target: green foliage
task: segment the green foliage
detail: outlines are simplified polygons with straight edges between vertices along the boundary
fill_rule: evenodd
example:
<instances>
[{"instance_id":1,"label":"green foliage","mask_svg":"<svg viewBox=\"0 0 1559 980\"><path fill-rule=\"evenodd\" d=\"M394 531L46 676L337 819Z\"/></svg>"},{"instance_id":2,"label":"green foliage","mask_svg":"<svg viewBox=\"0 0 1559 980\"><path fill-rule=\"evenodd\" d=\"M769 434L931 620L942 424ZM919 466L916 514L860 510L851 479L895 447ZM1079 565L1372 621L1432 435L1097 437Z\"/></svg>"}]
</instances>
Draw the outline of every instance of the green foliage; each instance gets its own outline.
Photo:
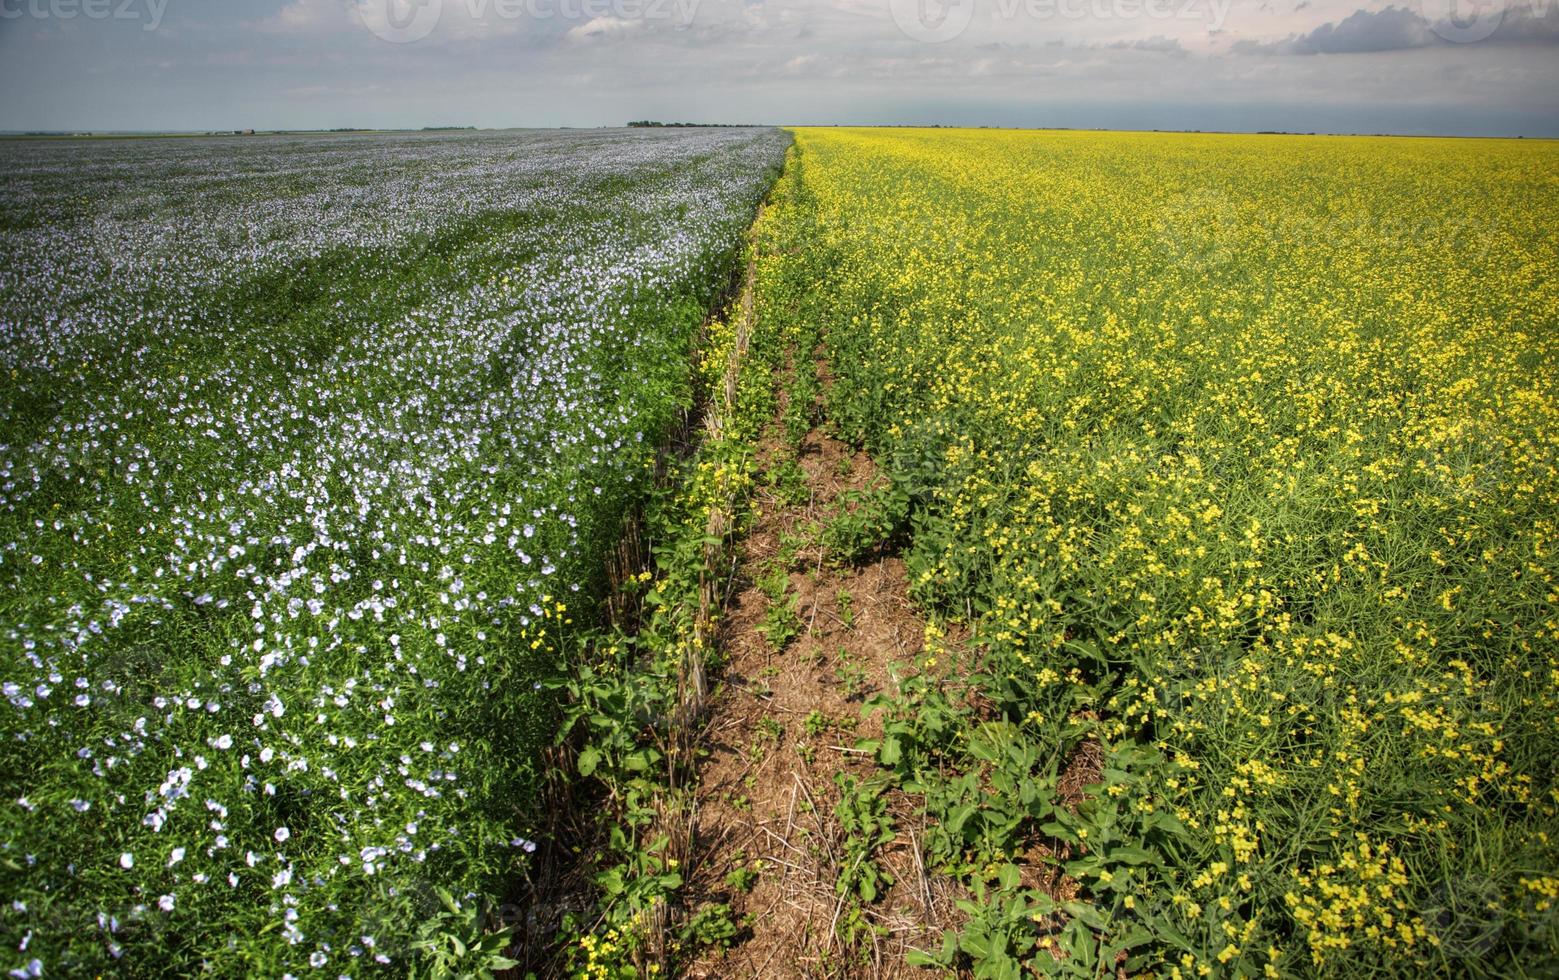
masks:
<instances>
[{"instance_id":1,"label":"green foliage","mask_svg":"<svg viewBox=\"0 0 1559 980\"><path fill-rule=\"evenodd\" d=\"M765 717L760 719L757 725L758 738L776 742L782 737L784 729L782 724L776 719L771 717Z\"/></svg>"},{"instance_id":2,"label":"green foliage","mask_svg":"<svg viewBox=\"0 0 1559 980\"><path fill-rule=\"evenodd\" d=\"M700 907L680 931L683 945L693 948L713 946L722 948L729 947L741 931L741 927L734 917L728 903L709 903Z\"/></svg>"},{"instance_id":3,"label":"green foliage","mask_svg":"<svg viewBox=\"0 0 1559 980\"><path fill-rule=\"evenodd\" d=\"M802 627L798 610L798 597L791 596L781 602L771 604L757 630L776 652L782 651L801 631Z\"/></svg>"},{"instance_id":4,"label":"green foliage","mask_svg":"<svg viewBox=\"0 0 1559 980\"><path fill-rule=\"evenodd\" d=\"M842 895L852 895L867 905L876 901L881 891L893 881L892 875L875 862L874 856L895 837L894 823L887 812L882 782L862 781L846 773L839 773L834 780L841 797L834 810L845 836L845 849L840 870L836 878L836 891Z\"/></svg>"},{"instance_id":5,"label":"green foliage","mask_svg":"<svg viewBox=\"0 0 1559 980\"><path fill-rule=\"evenodd\" d=\"M815 364L805 351L797 350L793 359L793 371L787 388L788 398L782 418L782 427L791 449L799 448L806 435L812 430L817 420L816 406L821 390Z\"/></svg>"},{"instance_id":6,"label":"green foliage","mask_svg":"<svg viewBox=\"0 0 1559 980\"><path fill-rule=\"evenodd\" d=\"M509 930L487 931L479 908L472 904L461 904L446 889L438 888L436 894L441 907L420 925L421 937L413 945L422 955L414 976L420 980L491 980L495 972L509 969L519 964L504 955L511 941Z\"/></svg>"},{"instance_id":7,"label":"green foliage","mask_svg":"<svg viewBox=\"0 0 1559 980\"><path fill-rule=\"evenodd\" d=\"M976 881L973 900L959 900L956 907L967 920L961 931L944 933L942 947L935 952L912 951L906 958L911 965L940 967L950 970L963 967L976 980L1016 980L1031 975L1026 965L1033 960L1039 941L1036 920L1047 912L1046 899L1042 894L1016 892L1012 887L994 893L981 881ZM1016 867L1003 865L1002 877L1015 886ZM1085 976L1097 976L1096 958L1088 957L1086 961L1092 969Z\"/></svg>"},{"instance_id":8,"label":"green foliage","mask_svg":"<svg viewBox=\"0 0 1559 980\"><path fill-rule=\"evenodd\" d=\"M637 642L620 636L598 648L597 662L581 664L572 674L548 683L567 691L568 701L559 738L569 740L577 749L576 763L578 774L604 784L628 810L627 818L635 823L649 816L643 808L659 783L670 715L675 705L676 689L667 679L673 665L662 663L650 668L640 659Z\"/></svg>"},{"instance_id":9,"label":"green foliage","mask_svg":"<svg viewBox=\"0 0 1559 980\"><path fill-rule=\"evenodd\" d=\"M782 651L801 631L802 627L799 611L799 596L789 590L789 571L782 565L777 563L759 577L757 584L769 601L763 618L756 629L776 652Z\"/></svg>"},{"instance_id":10,"label":"green foliage","mask_svg":"<svg viewBox=\"0 0 1559 980\"><path fill-rule=\"evenodd\" d=\"M754 867L738 867L727 873L724 879L725 886L739 893L750 893L757 882L760 874Z\"/></svg>"},{"instance_id":11,"label":"green foliage","mask_svg":"<svg viewBox=\"0 0 1559 980\"><path fill-rule=\"evenodd\" d=\"M843 564L857 562L889 546L907 528L910 516L908 495L896 487L886 486L862 491L847 491L841 495L820 530L819 540L831 560Z\"/></svg>"},{"instance_id":12,"label":"green foliage","mask_svg":"<svg viewBox=\"0 0 1559 980\"><path fill-rule=\"evenodd\" d=\"M868 941L883 933L883 928L872 924L864 909L876 902L895 879L877 860L879 852L895 838L894 824L888 813L882 780L859 781L855 776L841 772L834 777L840 798L835 807L835 814L844 835L844 846L835 880L835 890L842 900L833 927L843 949L856 949L864 961L871 947Z\"/></svg>"},{"instance_id":13,"label":"green foliage","mask_svg":"<svg viewBox=\"0 0 1559 980\"><path fill-rule=\"evenodd\" d=\"M836 666L834 673L847 699L855 699L863 693L867 678L865 669L847 647L842 646L838 649Z\"/></svg>"},{"instance_id":14,"label":"green foliage","mask_svg":"<svg viewBox=\"0 0 1559 980\"><path fill-rule=\"evenodd\" d=\"M852 628L854 624L854 610L853 597L847 588L841 586L836 595L836 603L842 623L847 629Z\"/></svg>"},{"instance_id":15,"label":"green foliage","mask_svg":"<svg viewBox=\"0 0 1559 980\"><path fill-rule=\"evenodd\" d=\"M779 460L772 464L765 474L765 481L782 503L790 505L798 505L805 504L809 498L810 492L805 472L793 455L783 455Z\"/></svg>"},{"instance_id":16,"label":"green foliage","mask_svg":"<svg viewBox=\"0 0 1559 980\"><path fill-rule=\"evenodd\" d=\"M757 578L755 583L759 590L764 594L771 604L779 603L785 598L790 586L789 572L784 563L776 560L765 569Z\"/></svg>"}]
</instances>

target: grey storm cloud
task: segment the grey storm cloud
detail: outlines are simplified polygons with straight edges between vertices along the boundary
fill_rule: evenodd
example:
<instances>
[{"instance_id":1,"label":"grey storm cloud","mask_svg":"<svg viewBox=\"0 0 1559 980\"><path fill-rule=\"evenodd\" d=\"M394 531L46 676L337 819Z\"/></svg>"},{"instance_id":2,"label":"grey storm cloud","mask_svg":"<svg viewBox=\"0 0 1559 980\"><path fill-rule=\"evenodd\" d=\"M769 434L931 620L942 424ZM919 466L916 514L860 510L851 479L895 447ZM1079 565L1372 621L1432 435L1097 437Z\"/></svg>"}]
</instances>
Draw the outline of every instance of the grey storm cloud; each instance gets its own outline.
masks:
<instances>
[{"instance_id":1,"label":"grey storm cloud","mask_svg":"<svg viewBox=\"0 0 1559 980\"><path fill-rule=\"evenodd\" d=\"M1359 10L1335 24L1326 23L1308 33L1268 43L1249 41L1236 42L1232 50L1244 53L1311 55L1391 51L1431 46L1439 40L1426 20L1415 11L1392 6L1378 12Z\"/></svg>"},{"instance_id":2,"label":"grey storm cloud","mask_svg":"<svg viewBox=\"0 0 1559 980\"><path fill-rule=\"evenodd\" d=\"M1240 41L1231 46L1232 52L1247 54L1301 55L1374 53L1416 49L1461 42L1465 35L1450 21L1431 22L1416 11L1401 7L1389 6L1380 11L1358 10L1335 24L1328 22L1303 35L1294 35L1274 42ZM1544 45L1559 44L1559 4L1537 3L1532 6L1518 5L1507 8L1491 31L1476 38L1477 43Z\"/></svg>"}]
</instances>

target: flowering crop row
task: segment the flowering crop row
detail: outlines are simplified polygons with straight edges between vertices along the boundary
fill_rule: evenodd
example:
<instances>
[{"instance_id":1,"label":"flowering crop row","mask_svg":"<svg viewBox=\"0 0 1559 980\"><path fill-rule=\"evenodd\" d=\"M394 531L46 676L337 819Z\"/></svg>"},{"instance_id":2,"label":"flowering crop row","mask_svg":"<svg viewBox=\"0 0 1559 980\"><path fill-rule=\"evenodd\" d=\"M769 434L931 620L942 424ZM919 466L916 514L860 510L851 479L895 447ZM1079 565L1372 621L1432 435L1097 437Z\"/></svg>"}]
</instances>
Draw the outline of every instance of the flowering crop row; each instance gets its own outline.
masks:
<instances>
[{"instance_id":1,"label":"flowering crop row","mask_svg":"<svg viewBox=\"0 0 1559 980\"><path fill-rule=\"evenodd\" d=\"M402 973L443 888L461 899L524 872L541 747L555 736L555 712L537 681L560 671L595 612L625 511L642 497L658 443L692 397L691 344L705 309L728 277L748 223L789 141L777 131L725 130L8 144L0 181L0 792L1 967L27 976L212 971L225 975Z\"/></svg>"},{"instance_id":2,"label":"flowering crop row","mask_svg":"<svg viewBox=\"0 0 1559 980\"><path fill-rule=\"evenodd\" d=\"M828 334L831 418L874 451L912 502L912 588L929 609L974 628L976 699L930 668L902 694L879 754L939 818L925 839L933 866L961 875L975 896L963 927L931 961L972 964L980 976L1018 976L1018 960L1060 972L1176 975L1513 974L1559 956L1559 444L1559 187L1554 143L1128 134L801 130L794 171L814 247L790 260ZM1074 885L1039 890L1042 856L1049 854ZM1081 775L1095 782L1080 803L1061 789Z\"/></svg>"}]
</instances>

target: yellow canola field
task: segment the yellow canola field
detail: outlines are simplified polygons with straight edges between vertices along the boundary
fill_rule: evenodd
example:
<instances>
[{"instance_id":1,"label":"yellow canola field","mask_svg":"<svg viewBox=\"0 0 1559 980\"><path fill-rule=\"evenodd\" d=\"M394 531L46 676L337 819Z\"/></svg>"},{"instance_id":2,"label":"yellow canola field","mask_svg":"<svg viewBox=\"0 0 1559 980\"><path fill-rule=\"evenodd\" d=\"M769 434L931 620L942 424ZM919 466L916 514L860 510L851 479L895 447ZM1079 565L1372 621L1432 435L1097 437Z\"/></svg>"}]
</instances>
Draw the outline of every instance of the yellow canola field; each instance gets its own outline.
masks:
<instances>
[{"instance_id":1,"label":"yellow canola field","mask_svg":"<svg viewBox=\"0 0 1559 980\"><path fill-rule=\"evenodd\" d=\"M955 742L897 764L942 770L969 743L994 736L1038 747L1053 771L1085 740L1106 748L1105 785L1056 837L1073 842L1071 873L1100 918L1069 916L1131 957L1133 970L1164 975L1509 974L1559 957L1559 764L1559 145L1547 142L1061 132L800 129L780 206L815 237L809 254L779 258L794 272L785 301L824 322L833 377L828 413L881 459L914 503L910 561L917 597L945 617L970 621L998 722L966 718ZM1002 915L1000 869L1039 835L1037 816L1000 835L949 837L941 867L987 887L984 917ZM957 954L978 964L1051 956L1078 968L1090 954L1038 923Z\"/></svg>"}]
</instances>

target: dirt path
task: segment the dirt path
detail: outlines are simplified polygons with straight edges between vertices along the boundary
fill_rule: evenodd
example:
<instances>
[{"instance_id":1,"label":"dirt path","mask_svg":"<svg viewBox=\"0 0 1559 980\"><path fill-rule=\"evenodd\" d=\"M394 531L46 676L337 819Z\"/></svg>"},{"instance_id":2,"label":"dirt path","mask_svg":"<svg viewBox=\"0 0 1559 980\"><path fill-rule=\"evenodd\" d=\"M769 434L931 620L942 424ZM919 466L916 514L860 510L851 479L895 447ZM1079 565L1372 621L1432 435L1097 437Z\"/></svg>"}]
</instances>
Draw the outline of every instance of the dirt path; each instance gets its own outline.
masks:
<instances>
[{"instance_id":1,"label":"dirt path","mask_svg":"<svg viewBox=\"0 0 1559 980\"><path fill-rule=\"evenodd\" d=\"M759 446L759 469L765 472L793 458L805 480L757 494L760 514L741 552L734 589L719 635L728 663L708 715L695 812L687 896L697 902L726 902L747 926L728 950L707 952L685 971L688 977L881 977L907 974L902 955L908 946L934 947L953 908L945 889L928 878L918 859L923 815L895 790L866 790L892 820L892 837L870 859L891 876L871 903L848 900L835 887L842 868L851 867L846 833L836 809L841 798L840 776L866 782L877 770L872 760L854 748L856 740L881 734L876 717L862 717L863 702L875 693L894 689L922 646L925 627L906 597L906 573L901 559L886 555L852 567L830 567L815 540L817 523L841 492L873 486L880 478L873 461L817 427L793 450L775 425ZM783 581L781 602L795 608L789 629L767 627Z\"/></svg>"}]
</instances>

